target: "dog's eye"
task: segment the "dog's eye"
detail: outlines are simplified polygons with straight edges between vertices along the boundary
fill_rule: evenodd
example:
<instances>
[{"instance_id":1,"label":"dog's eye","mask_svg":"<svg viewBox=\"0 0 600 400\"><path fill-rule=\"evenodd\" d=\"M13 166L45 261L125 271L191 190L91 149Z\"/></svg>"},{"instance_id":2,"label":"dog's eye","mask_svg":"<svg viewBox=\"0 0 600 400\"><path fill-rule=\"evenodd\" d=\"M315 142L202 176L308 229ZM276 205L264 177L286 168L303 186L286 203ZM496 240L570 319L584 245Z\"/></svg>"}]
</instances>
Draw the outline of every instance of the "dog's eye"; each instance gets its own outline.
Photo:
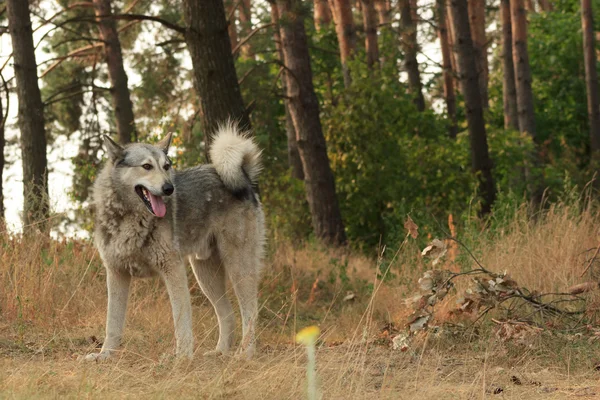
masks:
<instances>
[{"instance_id":1,"label":"dog's eye","mask_svg":"<svg viewBox=\"0 0 600 400\"><path fill-rule=\"evenodd\" d=\"M163 168L164 168L165 171L168 171L170 168L171 167L170 164L165 164Z\"/></svg>"},{"instance_id":2,"label":"dog's eye","mask_svg":"<svg viewBox=\"0 0 600 400\"><path fill-rule=\"evenodd\" d=\"M150 164L143 164L142 167L146 170L150 170L154 167Z\"/></svg>"}]
</instances>

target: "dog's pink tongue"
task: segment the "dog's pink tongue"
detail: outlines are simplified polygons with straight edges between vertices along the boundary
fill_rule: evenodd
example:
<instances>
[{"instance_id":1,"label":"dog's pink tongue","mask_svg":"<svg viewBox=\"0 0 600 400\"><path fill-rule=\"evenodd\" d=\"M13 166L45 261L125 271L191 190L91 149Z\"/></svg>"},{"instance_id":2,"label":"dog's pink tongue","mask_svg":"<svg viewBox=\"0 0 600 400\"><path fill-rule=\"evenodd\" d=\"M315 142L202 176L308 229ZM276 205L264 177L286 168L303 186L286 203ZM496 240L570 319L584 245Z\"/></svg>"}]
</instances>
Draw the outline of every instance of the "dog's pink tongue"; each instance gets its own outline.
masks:
<instances>
[{"instance_id":1,"label":"dog's pink tongue","mask_svg":"<svg viewBox=\"0 0 600 400\"><path fill-rule=\"evenodd\" d=\"M152 208L156 216L161 217L161 218L165 216L166 212L166 206L162 198L154 195L152 193L148 192L149 195Z\"/></svg>"}]
</instances>

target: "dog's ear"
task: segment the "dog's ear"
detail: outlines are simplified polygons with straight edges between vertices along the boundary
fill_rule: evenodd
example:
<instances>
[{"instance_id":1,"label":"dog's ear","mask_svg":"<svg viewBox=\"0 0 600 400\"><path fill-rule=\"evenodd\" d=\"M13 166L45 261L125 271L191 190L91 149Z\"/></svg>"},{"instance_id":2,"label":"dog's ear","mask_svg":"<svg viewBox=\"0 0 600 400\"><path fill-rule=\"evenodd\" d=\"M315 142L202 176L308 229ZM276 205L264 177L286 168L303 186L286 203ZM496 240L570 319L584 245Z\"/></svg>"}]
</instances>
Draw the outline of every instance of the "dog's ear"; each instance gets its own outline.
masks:
<instances>
[{"instance_id":1,"label":"dog's ear","mask_svg":"<svg viewBox=\"0 0 600 400\"><path fill-rule=\"evenodd\" d=\"M166 154L168 154L169 147L171 143L173 133L169 132L164 138L159 141L156 145L159 148Z\"/></svg>"},{"instance_id":2,"label":"dog's ear","mask_svg":"<svg viewBox=\"0 0 600 400\"><path fill-rule=\"evenodd\" d=\"M109 157L113 162L123 157L125 149L120 145L114 141L107 135L103 135L103 139L106 150Z\"/></svg>"}]
</instances>

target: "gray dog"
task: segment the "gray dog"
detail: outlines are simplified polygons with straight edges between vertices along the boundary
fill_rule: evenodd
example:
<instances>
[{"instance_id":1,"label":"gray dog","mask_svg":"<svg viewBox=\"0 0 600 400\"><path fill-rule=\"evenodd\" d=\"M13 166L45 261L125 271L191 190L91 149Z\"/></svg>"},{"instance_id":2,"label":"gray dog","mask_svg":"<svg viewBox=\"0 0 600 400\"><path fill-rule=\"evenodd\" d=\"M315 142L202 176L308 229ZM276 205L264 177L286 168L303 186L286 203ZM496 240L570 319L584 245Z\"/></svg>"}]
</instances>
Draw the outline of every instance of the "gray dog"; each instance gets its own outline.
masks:
<instances>
[{"instance_id":1,"label":"gray dog","mask_svg":"<svg viewBox=\"0 0 600 400\"><path fill-rule=\"evenodd\" d=\"M259 149L248 135L240 133L232 123L221 127L215 135L210 152L212 164L198 166L181 171L175 171L167 154L171 139L170 134L156 145L136 143L122 147L105 135L105 144L109 159L94 183L93 200L96 211L94 239L107 272L108 303L105 341L100 352L87 355L86 360L97 361L109 358L119 348L123 332L131 278L159 275L165 282L172 308L176 340L177 357L191 358L194 352L190 299L185 261L189 260L200 287L215 309L219 327L219 339L215 350L210 354L227 354L232 343L235 320L232 307L226 295L226 275L230 279L240 307L243 332L241 348L251 358L255 350L255 329L257 314L257 291L262 262L265 238L264 217L260 202L252 188L261 169Z\"/></svg>"}]
</instances>

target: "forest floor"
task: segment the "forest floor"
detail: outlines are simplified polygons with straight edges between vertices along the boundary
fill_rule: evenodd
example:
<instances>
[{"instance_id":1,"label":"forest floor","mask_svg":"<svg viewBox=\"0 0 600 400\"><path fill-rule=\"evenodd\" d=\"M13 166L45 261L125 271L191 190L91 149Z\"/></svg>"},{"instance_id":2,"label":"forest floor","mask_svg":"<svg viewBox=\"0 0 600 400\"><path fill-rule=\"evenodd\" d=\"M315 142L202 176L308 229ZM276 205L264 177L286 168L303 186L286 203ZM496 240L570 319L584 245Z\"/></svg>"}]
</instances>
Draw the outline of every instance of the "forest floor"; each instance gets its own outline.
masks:
<instances>
[{"instance_id":1,"label":"forest floor","mask_svg":"<svg viewBox=\"0 0 600 400\"><path fill-rule=\"evenodd\" d=\"M406 300L419 291L418 279L432 266L420 253L424 243L406 239L393 256L368 257L347 251L325 250L309 244L298 247L283 244L270 249L261 290L257 356L250 361L233 356L203 357L202 353L215 347L218 331L212 308L190 278L197 352L191 362L176 362L172 357L174 342L170 307L164 286L157 280L134 280L122 353L112 361L100 364L79 362L79 357L96 350L104 335L106 300L104 271L95 250L89 243L4 236L0 238L0 398L157 398L298 399L306 397L306 349L294 343L294 334L304 326L319 325L322 333L317 345L317 374L320 393L324 399L473 399L477 398L548 399L600 397L600 334L594 322L597 293L584 294L588 310L581 318L588 322L568 326L553 318L517 334L507 334L506 316L500 311L483 316L458 316L453 311L464 284L458 283L433 316L428 329L414 333L400 349L393 341L405 332L413 310ZM478 262L495 271L507 270L518 283L541 293L564 291L568 286L596 279L594 252L598 245L600 217L591 211L563 208L555 208L534 223L510 222L492 238L482 235L471 250ZM435 269L467 269L472 263L462 249L450 249L445 259ZM383 268L389 272L387 281L381 282ZM580 277L586 266L592 264L585 278Z\"/></svg>"}]
</instances>

